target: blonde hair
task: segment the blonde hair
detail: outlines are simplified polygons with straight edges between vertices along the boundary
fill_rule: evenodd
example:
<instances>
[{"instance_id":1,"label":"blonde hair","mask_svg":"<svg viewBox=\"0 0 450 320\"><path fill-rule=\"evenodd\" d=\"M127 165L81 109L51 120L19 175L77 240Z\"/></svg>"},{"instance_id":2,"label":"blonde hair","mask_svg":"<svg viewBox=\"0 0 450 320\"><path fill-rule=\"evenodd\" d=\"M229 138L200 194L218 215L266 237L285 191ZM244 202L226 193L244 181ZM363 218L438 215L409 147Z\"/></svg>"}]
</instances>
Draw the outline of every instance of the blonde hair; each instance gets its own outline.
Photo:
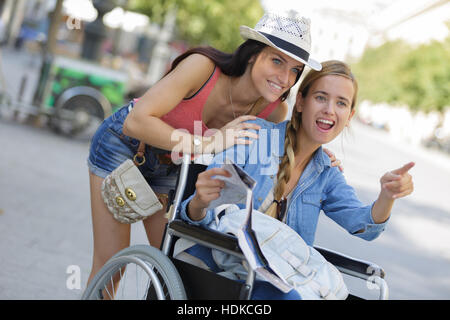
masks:
<instances>
[{"instance_id":1,"label":"blonde hair","mask_svg":"<svg viewBox=\"0 0 450 320\"><path fill-rule=\"evenodd\" d=\"M298 150L297 139L297 132L301 125L301 114L294 107L291 119L288 123L286 128L285 143L285 151L280 164L277 176L277 183L274 189L274 200L278 201L282 198L286 186L290 179L295 162L295 151ZM342 76L351 80L354 87L354 94L350 109L353 110L356 103L358 85L356 80L351 71L350 67L343 62L335 60L322 62L322 70L320 71L310 70L301 83L297 95L297 100L300 94L304 98L306 97L310 88L315 81L323 76L332 75L337 75ZM273 202L271 206L267 209L266 214L271 216L277 218L277 202Z\"/></svg>"}]
</instances>

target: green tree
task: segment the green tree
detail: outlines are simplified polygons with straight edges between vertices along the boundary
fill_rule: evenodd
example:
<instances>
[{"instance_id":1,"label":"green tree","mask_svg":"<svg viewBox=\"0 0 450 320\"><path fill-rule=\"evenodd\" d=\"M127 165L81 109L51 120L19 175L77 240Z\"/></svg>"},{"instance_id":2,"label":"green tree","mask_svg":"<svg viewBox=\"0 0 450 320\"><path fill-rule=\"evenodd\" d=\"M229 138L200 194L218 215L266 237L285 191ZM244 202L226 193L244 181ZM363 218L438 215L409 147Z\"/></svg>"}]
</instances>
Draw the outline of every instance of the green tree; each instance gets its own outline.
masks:
<instances>
[{"instance_id":1,"label":"green tree","mask_svg":"<svg viewBox=\"0 0 450 320\"><path fill-rule=\"evenodd\" d=\"M360 61L352 67L358 79L360 90L359 94L360 100L366 99L373 102L386 102L392 104L406 104L413 110L431 111L435 110L442 111L445 107L450 105L450 36L445 41L441 42L434 41L414 48L400 41L386 43L380 47L367 49Z\"/></svg>"},{"instance_id":2,"label":"green tree","mask_svg":"<svg viewBox=\"0 0 450 320\"><path fill-rule=\"evenodd\" d=\"M168 10L176 8L176 12L177 38L188 42L190 46L197 45L210 45L224 51L231 52L243 41L239 33L239 25L247 25L253 27L262 15L263 10L258 0L150 0L130 0L130 10L136 11L148 15L151 21L161 25Z\"/></svg>"}]
</instances>

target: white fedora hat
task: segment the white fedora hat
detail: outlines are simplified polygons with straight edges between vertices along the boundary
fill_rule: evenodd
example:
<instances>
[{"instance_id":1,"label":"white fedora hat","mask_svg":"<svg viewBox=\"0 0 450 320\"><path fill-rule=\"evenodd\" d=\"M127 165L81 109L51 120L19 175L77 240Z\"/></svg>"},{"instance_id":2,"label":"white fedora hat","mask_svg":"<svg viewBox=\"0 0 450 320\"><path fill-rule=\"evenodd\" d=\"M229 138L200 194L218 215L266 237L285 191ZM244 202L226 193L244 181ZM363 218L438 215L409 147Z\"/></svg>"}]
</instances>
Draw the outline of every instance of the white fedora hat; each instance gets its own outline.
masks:
<instances>
[{"instance_id":1,"label":"white fedora hat","mask_svg":"<svg viewBox=\"0 0 450 320\"><path fill-rule=\"evenodd\" d=\"M251 39L259 41L279 50L290 57L307 65L315 70L320 71L322 67L320 63L310 57L311 46L310 23L309 19L298 15L297 11L291 11L284 13L265 13L253 29L247 26L240 26L240 35L245 39Z\"/></svg>"}]
</instances>

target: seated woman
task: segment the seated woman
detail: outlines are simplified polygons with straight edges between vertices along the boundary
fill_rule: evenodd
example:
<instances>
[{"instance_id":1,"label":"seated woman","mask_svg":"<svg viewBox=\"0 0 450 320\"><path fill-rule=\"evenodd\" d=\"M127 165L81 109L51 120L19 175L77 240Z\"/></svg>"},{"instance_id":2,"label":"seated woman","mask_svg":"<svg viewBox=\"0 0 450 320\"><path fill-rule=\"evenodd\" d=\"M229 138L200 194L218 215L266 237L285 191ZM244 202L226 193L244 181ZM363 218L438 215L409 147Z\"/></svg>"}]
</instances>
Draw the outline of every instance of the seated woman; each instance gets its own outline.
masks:
<instances>
[{"instance_id":1,"label":"seated woman","mask_svg":"<svg viewBox=\"0 0 450 320\"><path fill-rule=\"evenodd\" d=\"M229 176L228 172L220 167L225 158L229 158L239 165L257 181L253 194L254 208L284 222L298 233L309 246L313 245L320 210L354 236L373 241L383 231L388 220L395 200L410 194L413 190L412 176L407 172L415 165L411 162L398 169L387 172L380 179L381 189L378 197L371 205L363 205L358 199L353 188L347 184L343 175L336 167L330 166L330 158L323 152L322 145L332 141L350 122L355 112L355 105L357 93L357 83L350 69L345 63L338 61L325 61L321 71L310 71L302 82L298 93L291 120L276 124L259 119L254 121L262 128L258 131L259 138L250 145L235 146L216 156L207 170L198 176L195 194L183 202L181 216L190 223L208 226L214 219L213 210L205 210L211 201L218 198L225 183L214 176ZM271 299L291 299L302 298L294 292L284 294L267 283L256 283L254 289L252 298ZM198 245L187 250L191 254L197 256L211 266L214 262L206 249Z\"/></svg>"}]
</instances>

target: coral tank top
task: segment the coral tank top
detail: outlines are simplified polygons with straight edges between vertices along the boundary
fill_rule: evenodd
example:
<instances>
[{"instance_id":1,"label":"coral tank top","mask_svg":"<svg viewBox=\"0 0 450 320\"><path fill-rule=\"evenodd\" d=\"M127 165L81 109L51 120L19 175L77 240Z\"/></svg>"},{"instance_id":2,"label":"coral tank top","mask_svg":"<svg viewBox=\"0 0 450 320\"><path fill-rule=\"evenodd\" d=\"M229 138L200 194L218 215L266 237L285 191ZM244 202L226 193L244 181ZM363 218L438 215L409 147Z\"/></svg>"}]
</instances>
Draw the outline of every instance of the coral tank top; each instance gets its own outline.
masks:
<instances>
[{"instance_id":1,"label":"coral tank top","mask_svg":"<svg viewBox=\"0 0 450 320\"><path fill-rule=\"evenodd\" d=\"M221 72L220 68L215 67L213 72L209 78L197 92L192 96L181 101L178 105L160 119L162 120L171 126L176 129L185 129L189 131L189 133L199 135L204 135L208 128L202 120L202 112L207 99L215 85ZM280 102L280 98L269 105L256 116L265 120L273 111Z\"/></svg>"}]
</instances>

